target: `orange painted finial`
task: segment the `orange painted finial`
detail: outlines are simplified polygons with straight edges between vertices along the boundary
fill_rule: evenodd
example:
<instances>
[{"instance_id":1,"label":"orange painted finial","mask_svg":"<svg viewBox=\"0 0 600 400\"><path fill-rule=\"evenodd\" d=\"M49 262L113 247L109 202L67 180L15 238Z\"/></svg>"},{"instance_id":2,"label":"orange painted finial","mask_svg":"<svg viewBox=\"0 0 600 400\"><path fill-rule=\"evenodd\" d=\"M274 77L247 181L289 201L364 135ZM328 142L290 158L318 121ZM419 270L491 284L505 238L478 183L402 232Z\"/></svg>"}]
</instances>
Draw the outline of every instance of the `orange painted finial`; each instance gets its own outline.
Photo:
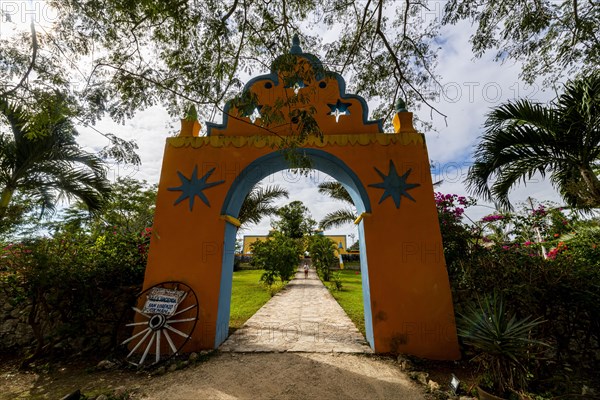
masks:
<instances>
[{"instance_id":1,"label":"orange painted finial","mask_svg":"<svg viewBox=\"0 0 600 400\"><path fill-rule=\"evenodd\" d=\"M414 129L413 122L413 113L406 110L406 104L402 98L399 98L396 104L396 113L393 118L393 124L395 133L400 133L409 132L414 133L418 132Z\"/></svg>"},{"instance_id":2,"label":"orange painted finial","mask_svg":"<svg viewBox=\"0 0 600 400\"><path fill-rule=\"evenodd\" d=\"M192 103L188 109L183 119L181 119L181 128L179 136L191 136L195 137L199 136L199 131L200 133L201 126L197 119L197 112L195 107Z\"/></svg>"}]
</instances>

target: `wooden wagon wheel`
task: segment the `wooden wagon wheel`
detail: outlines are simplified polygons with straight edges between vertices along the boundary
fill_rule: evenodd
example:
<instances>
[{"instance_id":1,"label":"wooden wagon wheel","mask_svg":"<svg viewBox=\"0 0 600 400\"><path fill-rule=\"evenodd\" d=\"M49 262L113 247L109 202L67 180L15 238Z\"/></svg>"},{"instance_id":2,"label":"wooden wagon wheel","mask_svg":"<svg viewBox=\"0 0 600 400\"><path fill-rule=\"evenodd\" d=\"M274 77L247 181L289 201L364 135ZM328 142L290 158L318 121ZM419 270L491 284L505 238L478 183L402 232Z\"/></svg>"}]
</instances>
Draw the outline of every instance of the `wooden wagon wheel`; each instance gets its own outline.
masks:
<instances>
[{"instance_id":1,"label":"wooden wagon wheel","mask_svg":"<svg viewBox=\"0 0 600 400\"><path fill-rule=\"evenodd\" d=\"M178 354L188 341L197 324L199 312L199 305L197 297L192 288L182 282L171 281L159 283L145 290L138 295L136 305L132 307L133 315L124 326L126 340L120 341L119 345L123 351L125 360L139 368L158 364Z\"/></svg>"}]
</instances>

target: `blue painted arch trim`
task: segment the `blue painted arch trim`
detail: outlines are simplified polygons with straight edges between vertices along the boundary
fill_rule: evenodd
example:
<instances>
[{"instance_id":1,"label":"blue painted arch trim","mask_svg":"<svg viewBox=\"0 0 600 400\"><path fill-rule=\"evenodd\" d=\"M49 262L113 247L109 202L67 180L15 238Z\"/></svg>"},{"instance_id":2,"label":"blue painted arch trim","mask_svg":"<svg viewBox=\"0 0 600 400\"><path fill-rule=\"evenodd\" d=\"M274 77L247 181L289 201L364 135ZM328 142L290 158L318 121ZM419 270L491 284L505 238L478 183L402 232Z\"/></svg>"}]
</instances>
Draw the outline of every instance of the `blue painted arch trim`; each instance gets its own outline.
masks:
<instances>
[{"instance_id":1,"label":"blue painted arch trim","mask_svg":"<svg viewBox=\"0 0 600 400\"><path fill-rule=\"evenodd\" d=\"M245 197L260 180L272 174L290 168L281 151L275 151L253 161L236 177L227 194L220 213L230 215L237 218ZM328 174L338 180L350 194L359 214L363 212L372 212L369 198L365 188L356 174L341 160L335 156L322 150L310 148L303 148L294 150L309 157L313 164L313 168Z\"/></svg>"},{"instance_id":2,"label":"blue painted arch trim","mask_svg":"<svg viewBox=\"0 0 600 400\"><path fill-rule=\"evenodd\" d=\"M281 151L274 151L255 160L244 169L236 178L232 184L225 198L221 211L221 215L229 215L237 218L243 201L252 188L262 179L272 174L290 168ZM340 182L346 189L350 195L357 209L357 213L371 212L371 204L365 188L355 173L339 158L323 150L308 148L296 149L311 158L314 168L331 176ZM215 338L215 349L227 339L229 325L233 267L235 243L237 228L227 222L225 232L219 297L218 304L217 327ZM368 271L366 242L364 238L363 221L359 226L359 237L361 260L363 298L365 322L366 339L374 349L374 344Z\"/></svg>"}]
</instances>

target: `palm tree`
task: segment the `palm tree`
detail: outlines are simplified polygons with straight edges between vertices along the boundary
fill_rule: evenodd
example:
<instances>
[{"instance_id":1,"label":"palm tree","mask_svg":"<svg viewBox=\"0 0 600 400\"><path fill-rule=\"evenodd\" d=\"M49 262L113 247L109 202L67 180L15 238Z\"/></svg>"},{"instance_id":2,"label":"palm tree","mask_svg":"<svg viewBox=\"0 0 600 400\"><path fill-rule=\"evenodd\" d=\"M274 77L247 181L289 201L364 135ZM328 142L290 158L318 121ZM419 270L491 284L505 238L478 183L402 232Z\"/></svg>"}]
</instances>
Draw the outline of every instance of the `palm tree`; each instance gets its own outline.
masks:
<instances>
[{"instance_id":1,"label":"palm tree","mask_svg":"<svg viewBox=\"0 0 600 400\"><path fill-rule=\"evenodd\" d=\"M499 208L512 208L507 195L509 190L521 180L525 182L538 172L542 177L549 173L551 181L569 206L587 208L600 206L600 182L595 172L599 166L598 159L600 155L600 70L591 74L566 83L563 93L548 106L541 105L524 100L503 104L487 115L485 126L486 130L475 152L475 161L468 173L466 182L471 192L489 201L495 201Z\"/></svg>"},{"instance_id":2,"label":"palm tree","mask_svg":"<svg viewBox=\"0 0 600 400\"><path fill-rule=\"evenodd\" d=\"M242 226L248 223L259 223L264 216L276 215L278 208L272 204L276 200L281 197L289 198L287 190L277 185L264 188L257 184L246 197L242 205L238 218Z\"/></svg>"},{"instance_id":3,"label":"palm tree","mask_svg":"<svg viewBox=\"0 0 600 400\"><path fill-rule=\"evenodd\" d=\"M4 219L16 191L33 200L45 210L52 210L60 197L80 199L92 211L99 210L109 190L104 164L100 158L81 149L74 139L77 133L60 102L60 97L56 97L51 110L43 106L37 114L29 112L0 95L0 117L11 133L0 132L0 224L5 224Z\"/></svg>"},{"instance_id":4,"label":"palm tree","mask_svg":"<svg viewBox=\"0 0 600 400\"><path fill-rule=\"evenodd\" d=\"M323 217L319 224L320 228L323 230L341 226L347 223L350 223L355 221L357 217L355 210L351 208L347 207L342 209L329 213ZM334 199L339 200L353 206L354 205L349 193L347 191L340 183L331 181L332 182L324 182L319 184L318 189L319 193L322 194L327 195Z\"/></svg>"}]
</instances>

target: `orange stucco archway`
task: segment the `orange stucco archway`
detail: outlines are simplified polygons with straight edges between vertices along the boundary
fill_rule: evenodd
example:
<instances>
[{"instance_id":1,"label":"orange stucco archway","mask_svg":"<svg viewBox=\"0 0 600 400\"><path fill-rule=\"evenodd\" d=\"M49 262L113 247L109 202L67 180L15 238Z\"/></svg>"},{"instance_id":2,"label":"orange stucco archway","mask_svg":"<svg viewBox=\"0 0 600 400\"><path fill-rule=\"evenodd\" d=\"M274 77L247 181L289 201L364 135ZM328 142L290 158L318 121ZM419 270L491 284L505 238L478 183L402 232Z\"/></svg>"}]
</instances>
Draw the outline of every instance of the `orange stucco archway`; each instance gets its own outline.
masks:
<instances>
[{"instance_id":1,"label":"orange stucco archway","mask_svg":"<svg viewBox=\"0 0 600 400\"><path fill-rule=\"evenodd\" d=\"M298 129L297 113L310 108L323 134L322 138L311 136L296 150L311 159L313 167L330 175L342 183L352 196L360 216L357 221L360 239L367 340L376 352L400 352L433 359L457 359L459 354L451 295L445 263L424 136L413 129L411 113L403 111L394 116L395 133L382 133L380 121L368 121L366 103L358 96L346 94L344 81L339 75L325 71L317 58L301 51L296 42L290 54L277 59L270 74L255 77L245 87L260 111L277 104L277 99L291 99L280 113L280 120L266 124L258 113L251 118L243 110L227 105L223 125L208 124L208 136L198 136L198 126L183 126L179 136L167 139L159 185L154 226L144 284L145 288L164 281L180 280L193 288L199 299L200 319L185 350L217 348L227 338L234 246L238 212L245 195L261 178L289 167L278 147L286 136ZM291 60L292 68L278 68Z\"/></svg>"}]
</instances>

